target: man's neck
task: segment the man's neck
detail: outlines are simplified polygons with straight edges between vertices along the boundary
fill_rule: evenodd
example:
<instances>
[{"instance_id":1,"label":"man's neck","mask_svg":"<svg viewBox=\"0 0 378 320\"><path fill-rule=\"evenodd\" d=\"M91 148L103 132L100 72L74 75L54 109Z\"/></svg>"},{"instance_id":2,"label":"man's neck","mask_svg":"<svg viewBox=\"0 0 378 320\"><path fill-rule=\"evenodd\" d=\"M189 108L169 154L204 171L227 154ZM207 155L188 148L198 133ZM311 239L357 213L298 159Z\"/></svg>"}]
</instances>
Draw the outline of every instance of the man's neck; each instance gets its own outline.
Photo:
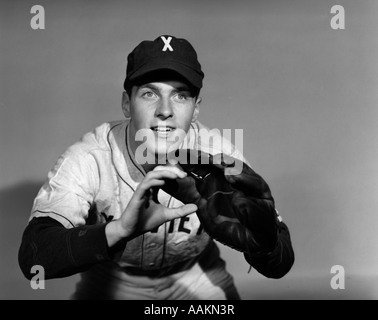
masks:
<instances>
[{"instance_id":1,"label":"man's neck","mask_svg":"<svg viewBox=\"0 0 378 320\"><path fill-rule=\"evenodd\" d=\"M165 156L161 157L160 158L161 160L159 161L159 156L155 155L147 158L147 159L151 159L153 158L155 160L150 163L148 161L143 164L140 164L140 165L146 173L153 170L156 166L166 164L165 160ZM129 143L129 152L133 158L138 162L136 163L140 163L136 158L135 154L137 149L143 142L134 140L130 136Z\"/></svg>"}]
</instances>

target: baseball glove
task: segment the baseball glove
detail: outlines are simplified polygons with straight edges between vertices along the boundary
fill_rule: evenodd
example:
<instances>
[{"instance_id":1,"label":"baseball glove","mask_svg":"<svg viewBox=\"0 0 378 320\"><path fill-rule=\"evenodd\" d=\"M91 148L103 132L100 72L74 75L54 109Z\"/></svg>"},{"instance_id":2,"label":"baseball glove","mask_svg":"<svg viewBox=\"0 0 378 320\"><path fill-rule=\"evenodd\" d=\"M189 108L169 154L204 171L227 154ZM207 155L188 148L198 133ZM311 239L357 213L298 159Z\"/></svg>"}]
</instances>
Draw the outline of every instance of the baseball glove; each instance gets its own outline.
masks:
<instances>
[{"instance_id":1,"label":"baseball glove","mask_svg":"<svg viewBox=\"0 0 378 320\"><path fill-rule=\"evenodd\" d=\"M166 181L162 189L183 203L195 203L198 207L197 214L205 231L214 239L251 257L257 257L265 255L273 250L277 244L278 221L273 198L269 187L262 177L252 170L246 163L223 154L212 155L194 150L186 150L180 149L174 154L167 157L177 159L180 166L189 175L182 179Z\"/></svg>"}]
</instances>

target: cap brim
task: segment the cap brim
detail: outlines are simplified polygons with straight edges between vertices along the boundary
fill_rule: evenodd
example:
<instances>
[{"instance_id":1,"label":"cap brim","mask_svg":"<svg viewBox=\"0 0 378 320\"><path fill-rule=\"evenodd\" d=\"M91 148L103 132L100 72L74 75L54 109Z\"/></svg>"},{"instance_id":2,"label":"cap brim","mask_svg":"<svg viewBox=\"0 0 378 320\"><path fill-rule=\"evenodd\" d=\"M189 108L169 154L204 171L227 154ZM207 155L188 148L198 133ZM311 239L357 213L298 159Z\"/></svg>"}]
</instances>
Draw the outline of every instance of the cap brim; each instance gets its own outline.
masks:
<instances>
[{"instance_id":1,"label":"cap brim","mask_svg":"<svg viewBox=\"0 0 378 320\"><path fill-rule=\"evenodd\" d=\"M137 81L141 80L149 74L154 72L168 70L173 71L180 75L190 83L193 87L200 89L202 88L202 82L203 76L196 71L189 67L183 64L172 61L168 61L164 62L160 61L158 62L151 62L142 66L142 67L137 70L127 78L125 80L125 87Z\"/></svg>"}]
</instances>

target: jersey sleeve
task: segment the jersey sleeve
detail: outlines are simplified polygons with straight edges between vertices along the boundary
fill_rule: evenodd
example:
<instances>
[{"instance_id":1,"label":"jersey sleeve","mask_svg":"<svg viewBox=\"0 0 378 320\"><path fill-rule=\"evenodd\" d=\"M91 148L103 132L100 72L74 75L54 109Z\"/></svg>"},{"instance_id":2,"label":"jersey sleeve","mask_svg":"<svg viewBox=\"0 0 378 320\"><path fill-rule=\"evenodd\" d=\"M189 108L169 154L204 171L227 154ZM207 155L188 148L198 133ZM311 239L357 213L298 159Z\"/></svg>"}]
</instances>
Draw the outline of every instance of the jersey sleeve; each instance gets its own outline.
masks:
<instances>
[{"instance_id":1,"label":"jersey sleeve","mask_svg":"<svg viewBox=\"0 0 378 320\"><path fill-rule=\"evenodd\" d=\"M96 164L90 153L84 152L80 146L77 144L68 149L58 160L54 167L49 173L47 179L39 191L34 201L29 222L35 217L50 217L58 221L64 226L68 228L84 225L90 208L96 193Z\"/></svg>"}]
</instances>

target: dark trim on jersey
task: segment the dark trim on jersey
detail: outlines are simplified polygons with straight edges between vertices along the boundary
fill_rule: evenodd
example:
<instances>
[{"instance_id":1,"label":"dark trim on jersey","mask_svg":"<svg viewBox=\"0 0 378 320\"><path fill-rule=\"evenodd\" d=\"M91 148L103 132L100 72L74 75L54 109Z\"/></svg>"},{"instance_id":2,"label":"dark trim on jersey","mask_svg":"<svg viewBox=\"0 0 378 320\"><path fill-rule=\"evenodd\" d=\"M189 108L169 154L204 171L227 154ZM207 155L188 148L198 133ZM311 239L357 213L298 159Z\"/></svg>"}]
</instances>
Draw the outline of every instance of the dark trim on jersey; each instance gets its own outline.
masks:
<instances>
[{"instance_id":1,"label":"dark trim on jersey","mask_svg":"<svg viewBox=\"0 0 378 320\"><path fill-rule=\"evenodd\" d=\"M130 151L128 139L128 130L129 124L127 124L125 131L125 139L126 147L129 157L131 161L134 165L141 173L144 177L146 175L135 162L133 157L130 155Z\"/></svg>"},{"instance_id":2,"label":"dark trim on jersey","mask_svg":"<svg viewBox=\"0 0 378 320\"><path fill-rule=\"evenodd\" d=\"M110 128L110 129L107 135L107 141L109 145L111 152L111 156L113 164L114 164L113 157L113 150L110 143L109 138L110 132L116 127L123 124L122 122L120 123L119 123ZM126 185L130 187L130 189L134 191L135 193L135 190L128 182L124 180L120 173L118 171L116 165L114 165L115 170L117 173L117 174Z\"/></svg>"},{"instance_id":3,"label":"dark trim on jersey","mask_svg":"<svg viewBox=\"0 0 378 320\"><path fill-rule=\"evenodd\" d=\"M51 211L46 211L36 210L33 212L38 212L47 214L50 213L57 215L67 220L72 226L72 227L76 227L75 226L69 219L62 215L58 213Z\"/></svg>"}]
</instances>

